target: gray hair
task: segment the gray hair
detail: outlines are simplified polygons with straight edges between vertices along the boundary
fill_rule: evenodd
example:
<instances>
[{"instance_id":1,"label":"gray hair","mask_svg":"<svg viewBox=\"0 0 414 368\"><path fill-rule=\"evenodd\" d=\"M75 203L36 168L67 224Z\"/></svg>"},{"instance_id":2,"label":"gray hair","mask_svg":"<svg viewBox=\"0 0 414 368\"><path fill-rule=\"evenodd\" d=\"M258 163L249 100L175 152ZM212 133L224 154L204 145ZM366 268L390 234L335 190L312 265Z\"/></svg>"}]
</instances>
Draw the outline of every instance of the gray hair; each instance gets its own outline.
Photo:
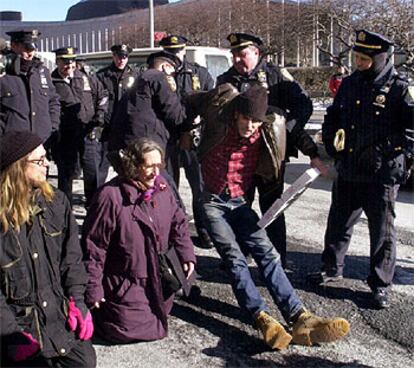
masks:
<instances>
[{"instance_id":1,"label":"gray hair","mask_svg":"<svg viewBox=\"0 0 414 368\"><path fill-rule=\"evenodd\" d=\"M144 155L149 152L156 150L161 154L162 162L164 162L164 158L165 156L164 151L160 145L154 141L150 139L146 138L140 138L130 143L127 147L119 152L120 157L121 161L121 169L120 175L126 179L131 180L138 180L138 175L137 166L144 164Z\"/></svg>"}]
</instances>

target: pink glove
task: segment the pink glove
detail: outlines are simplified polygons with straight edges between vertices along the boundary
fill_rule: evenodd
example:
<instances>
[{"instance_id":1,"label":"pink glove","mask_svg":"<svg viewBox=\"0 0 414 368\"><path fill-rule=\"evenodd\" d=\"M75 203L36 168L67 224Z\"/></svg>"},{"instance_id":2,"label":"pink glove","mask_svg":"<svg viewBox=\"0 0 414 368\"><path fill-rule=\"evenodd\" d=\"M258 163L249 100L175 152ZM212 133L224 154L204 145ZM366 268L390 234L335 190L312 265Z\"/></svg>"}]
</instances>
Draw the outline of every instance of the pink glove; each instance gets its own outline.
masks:
<instances>
[{"instance_id":1,"label":"pink glove","mask_svg":"<svg viewBox=\"0 0 414 368\"><path fill-rule=\"evenodd\" d=\"M67 322L69 327L71 331L77 331L77 335L80 340L88 340L92 337L94 329L93 323L92 321L92 317L89 311L88 311L84 319L82 313L76 305L73 297L70 297Z\"/></svg>"},{"instance_id":2,"label":"pink glove","mask_svg":"<svg viewBox=\"0 0 414 368\"><path fill-rule=\"evenodd\" d=\"M16 345L13 358L16 361L23 361L32 356L37 352L40 350L40 346L39 342L35 339L33 337L30 333L22 332L22 334L27 342L20 345Z\"/></svg>"}]
</instances>

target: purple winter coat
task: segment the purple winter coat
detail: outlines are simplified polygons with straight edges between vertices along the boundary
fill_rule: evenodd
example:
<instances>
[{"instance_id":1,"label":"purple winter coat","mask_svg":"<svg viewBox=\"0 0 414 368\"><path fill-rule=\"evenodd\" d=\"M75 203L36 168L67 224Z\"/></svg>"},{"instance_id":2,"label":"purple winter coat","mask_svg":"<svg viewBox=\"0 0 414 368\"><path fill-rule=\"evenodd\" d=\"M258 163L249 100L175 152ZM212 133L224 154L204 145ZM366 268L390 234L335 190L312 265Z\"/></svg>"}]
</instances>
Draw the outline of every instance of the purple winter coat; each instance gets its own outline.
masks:
<instances>
[{"instance_id":1,"label":"purple winter coat","mask_svg":"<svg viewBox=\"0 0 414 368\"><path fill-rule=\"evenodd\" d=\"M172 308L173 296L164 302L162 295L157 254L167 249L169 244L175 246L180 262L196 262L193 245L189 235L187 219L182 209L177 206L174 196L164 179L160 180L150 201L145 201L139 196L143 193L134 185L116 177L104 185L95 197L90 207L84 226L82 243L85 252L86 266L89 276L85 300L89 306L105 298L99 309L94 309L94 320L97 332L107 339L116 342L128 342L138 340L152 340L164 338L167 333L167 316Z\"/></svg>"}]
</instances>

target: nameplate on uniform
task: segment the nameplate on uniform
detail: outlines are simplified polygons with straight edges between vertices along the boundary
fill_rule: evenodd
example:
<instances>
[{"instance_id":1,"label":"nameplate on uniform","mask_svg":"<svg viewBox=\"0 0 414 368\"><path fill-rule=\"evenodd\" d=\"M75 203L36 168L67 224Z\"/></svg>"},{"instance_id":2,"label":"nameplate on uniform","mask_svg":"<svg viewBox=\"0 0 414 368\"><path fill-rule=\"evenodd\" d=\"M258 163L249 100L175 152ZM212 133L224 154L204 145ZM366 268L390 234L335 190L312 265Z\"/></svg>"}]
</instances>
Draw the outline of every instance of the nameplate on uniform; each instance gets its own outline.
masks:
<instances>
[{"instance_id":1,"label":"nameplate on uniform","mask_svg":"<svg viewBox=\"0 0 414 368\"><path fill-rule=\"evenodd\" d=\"M41 84L41 88L46 89L48 89L49 88L48 81L46 77L45 72L43 68L42 67L39 71Z\"/></svg>"}]
</instances>

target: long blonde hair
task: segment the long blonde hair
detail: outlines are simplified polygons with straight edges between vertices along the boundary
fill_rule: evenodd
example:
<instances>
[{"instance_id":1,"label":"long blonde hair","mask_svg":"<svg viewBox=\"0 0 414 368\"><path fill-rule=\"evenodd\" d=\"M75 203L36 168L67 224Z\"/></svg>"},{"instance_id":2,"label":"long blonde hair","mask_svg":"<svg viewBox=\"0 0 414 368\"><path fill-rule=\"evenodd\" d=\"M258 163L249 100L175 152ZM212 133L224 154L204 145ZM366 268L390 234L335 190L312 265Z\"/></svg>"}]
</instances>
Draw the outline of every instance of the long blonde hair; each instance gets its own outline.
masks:
<instances>
[{"instance_id":1,"label":"long blonde hair","mask_svg":"<svg viewBox=\"0 0 414 368\"><path fill-rule=\"evenodd\" d=\"M44 197L46 201L51 202L54 196L54 191L50 184L46 181L33 188L26 175L27 160L26 156L5 168L0 174L0 227L5 234L11 227L19 231L22 224L29 222L30 216L33 212L35 205L36 198L40 195Z\"/></svg>"}]
</instances>

